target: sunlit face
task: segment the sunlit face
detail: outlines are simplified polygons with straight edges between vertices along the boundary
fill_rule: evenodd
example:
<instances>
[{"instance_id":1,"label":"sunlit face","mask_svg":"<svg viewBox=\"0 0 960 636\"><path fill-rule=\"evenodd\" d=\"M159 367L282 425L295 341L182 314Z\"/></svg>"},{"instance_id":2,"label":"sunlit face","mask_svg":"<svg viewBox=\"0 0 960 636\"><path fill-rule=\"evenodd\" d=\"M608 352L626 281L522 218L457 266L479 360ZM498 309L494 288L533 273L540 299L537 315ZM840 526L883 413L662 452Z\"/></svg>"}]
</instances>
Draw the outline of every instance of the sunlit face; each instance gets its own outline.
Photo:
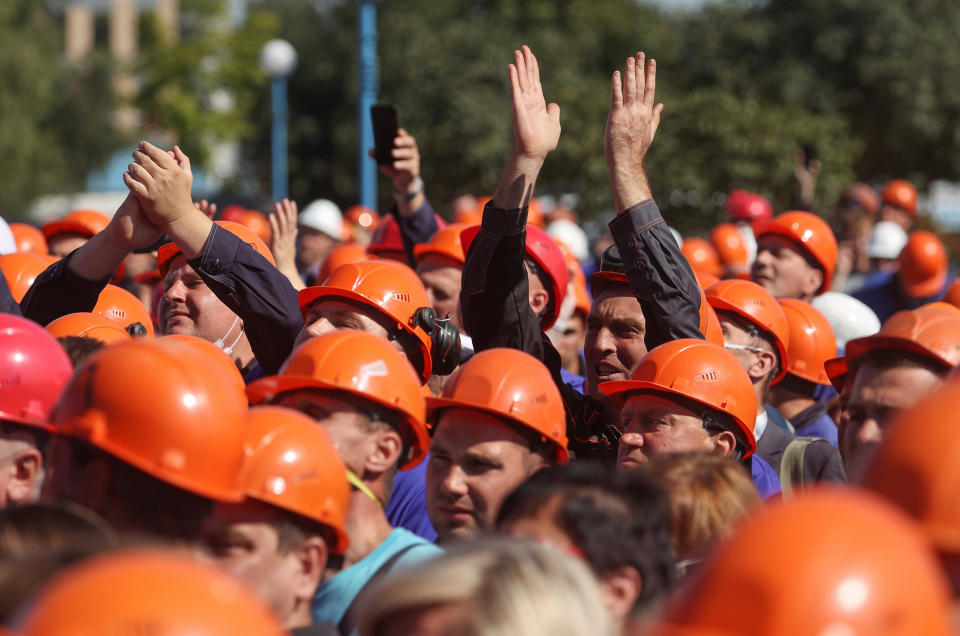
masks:
<instances>
[{"instance_id":1,"label":"sunlit face","mask_svg":"<svg viewBox=\"0 0 960 636\"><path fill-rule=\"evenodd\" d=\"M595 298L587 319L584 351L586 366L586 376L591 396L599 398L603 397L598 388L599 384L603 382L628 379L631 370L647 352L645 341L645 321L640 304L627 287L610 287Z\"/></svg>"},{"instance_id":2,"label":"sunlit face","mask_svg":"<svg viewBox=\"0 0 960 636\"><path fill-rule=\"evenodd\" d=\"M439 419L431 445L426 480L428 513L441 541L474 537L491 529L504 499L534 472L547 464L539 455L531 452L529 442L511 426L490 414L470 409L453 408L444 412Z\"/></svg>"},{"instance_id":3,"label":"sunlit face","mask_svg":"<svg viewBox=\"0 0 960 636\"><path fill-rule=\"evenodd\" d=\"M298 335L296 345L300 344L310 338L342 329L366 332L383 338L387 338L387 330L367 313L356 306L331 297L325 297L317 300L307 307L304 320L304 327Z\"/></svg>"},{"instance_id":4,"label":"sunlit face","mask_svg":"<svg viewBox=\"0 0 960 636\"><path fill-rule=\"evenodd\" d=\"M318 263L322 263L336 246L338 242L325 233L315 229L302 226L300 226L298 234L299 248L297 256L301 269L305 270Z\"/></svg>"},{"instance_id":5,"label":"sunlit face","mask_svg":"<svg viewBox=\"0 0 960 636\"><path fill-rule=\"evenodd\" d=\"M294 586L301 567L296 551L280 551L278 533L271 523L277 515L268 507L253 500L238 504L217 503L211 515L204 519L202 526L202 543L216 564L240 580L256 593L275 613L285 624L296 608L298 599L298 589Z\"/></svg>"},{"instance_id":6,"label":"sunlit face","mask_svg":"<svg viewBox=\"0 0 960 636\"><path fill-rule=\"evenodd\" d=\"M764 235L758 242L757 255L751 269L751 277L754 282L762 286L776 298L791 298L808 301L817 291L822 281L821 273L810 265L791 240L777 235Z\"/></svg>"},{"instance_id":7,"label":"sunlit face","mask_svg":"<svg viewBox=\"0 0 960 636\"><path fill-rule=\"evenodd\" d=\"M859 475L876 447L882 441L885 429L898 413L913 406L925 395L941 384L942 380L928 369L912 366L895 367L882 370L868 365L862 365L856 373L850 393L850 399L839 426L839 448L850 478Z\"/></svg>"},{"instance_id":8,"label":"sunlit face","mask_svg":"<svg viewBox=\"0 0 960 636\"><path fill-rule=\"evenodd\" d=\"M622 408L620 423L623 431L618 448L618 470L629 470L662 453L693 451L704 452L715 452L712 435L704 428L703 421L699 415L669 399L656 395L633 395L627 399Z\"/></svg>"},{"instance_id":9,"label":"sunlit face","mask_svg":"<svg viewBox=\"0 0 960 636\"><path fill-rule=\"evenodd\" d=\"M564 368L573 373L581 374L583 370L581 366L580 353L585 344L586 330L586 325L584 317L581 313L577 312L567 319L556 323L548 333L551 340L561 357L561 363Z\"/></svg>"},{"instance_id":10,"label":"sunlit face","mask_svg":"<svg viewBox=\"0 0 960 636\"><path fill-rule=\"evenodd\" d=\"M462 267L455 261L438 254L426 254L418 264L416 270L423 283L432 306L438 318L450 318L460 328L459 312L458 312L461 283Z\"/></svg>"},{"instance_id":11,"label":"sunlit face","mask_svg":"<svg viewBox=\"0 0 960 636\"><path fill-rule=\"evenodd\" d=\"M158 305L158 321L160 334L179 334L196 336L212 342L222 339L229 345L240 332L241 322L236 314L219 299L192 267L188 264L185 256L180 254L171 261L171 265L163 281L164 292Z\"/></svg>"}]
</instances>

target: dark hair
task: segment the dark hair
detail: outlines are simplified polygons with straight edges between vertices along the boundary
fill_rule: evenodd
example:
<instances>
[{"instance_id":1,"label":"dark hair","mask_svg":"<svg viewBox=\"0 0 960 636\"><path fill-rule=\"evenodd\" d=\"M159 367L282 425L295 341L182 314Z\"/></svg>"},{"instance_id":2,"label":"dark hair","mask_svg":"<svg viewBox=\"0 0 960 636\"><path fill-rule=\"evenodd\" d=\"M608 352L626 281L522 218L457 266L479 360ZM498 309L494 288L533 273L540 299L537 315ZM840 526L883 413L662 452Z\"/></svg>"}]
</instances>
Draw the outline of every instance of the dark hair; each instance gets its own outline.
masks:
<instances>
[{"instance_id":1,"label":"dark hair","mask_svg":"<svg viewBox=\"0 0 960 636\"><path fill-rule=\"evenodd\" d=\"M314 520L269 504L263 503L274 511L275 515L268 523L274 528L278 537L278 543L277 552L285 554L291 552L311 537L317 536L322 537L328 548L328 554L327 569L341 569L343 562L343 555L335 554L329 551L334 549L338 539L335 532L328 526Z\"/></svg>"},{"instance_id":2,"label":"dark hair","mask_svg":"<svg viewBox=\"0 0 960 636\"><path fill-rule=\"evenodd\" d=\"M95 338L76 336L66 336L56 338L69 357L74 367L78 366L84 359L97 350L104 346L104 342Z\"/></svg>"},{"instance_id":3,"label":"dark hair","mask_svg":"<svg viewBox=\"0 0 960 636\"><path fill-rule=\"evenodd\" d=\"M917 367L925 369L938 376L943 378L952 368L927 355L921 353L889 348L891 349L879 349L868 352L855 361L855 368L869 366L879 370L885 370L898 367Z\"/></svg>"},{"instance_id":4,"label":"dark hair","mask_svg":"<svg viewBox=\"0 0 960 636\"><path fill-rule=\"evenodd\" d=\"M776 388L810 399L815 399L817 393L820 385L810 381L806 380L788 372L778 384Z\"/></svg>"},{"instance_id":5,"label":"dark hair","mask_svg":"<svg viewBox=\"0 0 960 636\"><path fill-rule=\"evenodd\" d=\"M612 473L596 462L579 461L567 465L545 469L535 474L512 493L502 505L498 519L498 527L509 521L534 515L555 499L559 499L554 522L583 554L585 561L599 578L622 567L633 567L641 577L642 589L633 611L645 610L670 590L674 576L674 557L671 547L669 499L665 491L644 474L633 471L626 473Z\"/></svg>"}]
</instances>

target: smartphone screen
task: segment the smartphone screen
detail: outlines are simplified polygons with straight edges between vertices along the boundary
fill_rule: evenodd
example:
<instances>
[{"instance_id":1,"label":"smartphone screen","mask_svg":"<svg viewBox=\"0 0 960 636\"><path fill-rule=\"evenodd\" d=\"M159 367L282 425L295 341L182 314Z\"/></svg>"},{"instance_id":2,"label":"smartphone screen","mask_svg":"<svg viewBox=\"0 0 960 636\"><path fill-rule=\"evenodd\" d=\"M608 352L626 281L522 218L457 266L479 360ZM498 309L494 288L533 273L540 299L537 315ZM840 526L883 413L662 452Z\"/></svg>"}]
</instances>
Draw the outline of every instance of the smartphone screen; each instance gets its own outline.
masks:
<instances>
[{"instance_id":1,"label":"smartphone screen","mask_svg":"<svg viewBox=\"0 0 960 636\"><path fill-rule=\"evenodd\" d=\"M397 115L397 110L394 104L378 104L371 106L371 115L374 137L376 162L381 165L393 163L393 158L391 153L398 130Z\"/></svg>"}]
</instances>

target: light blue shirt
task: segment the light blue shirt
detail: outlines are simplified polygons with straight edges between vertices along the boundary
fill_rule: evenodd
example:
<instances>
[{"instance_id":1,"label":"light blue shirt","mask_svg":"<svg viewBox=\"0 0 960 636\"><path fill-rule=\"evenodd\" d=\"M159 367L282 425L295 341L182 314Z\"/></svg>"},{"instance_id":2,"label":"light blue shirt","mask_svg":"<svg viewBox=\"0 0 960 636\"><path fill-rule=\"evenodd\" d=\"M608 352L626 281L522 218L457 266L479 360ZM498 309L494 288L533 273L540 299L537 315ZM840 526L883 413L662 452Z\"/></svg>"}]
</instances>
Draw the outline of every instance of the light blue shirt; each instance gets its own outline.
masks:
<instances>
[{"instance_id":1,"label":"light blue shirt","mask_svg":"<svg viewBox=\"0 0 960 636\"><path fill-rule=\"evenodd\" d=\"M411 546L392 566L391 572L398 571L443 554L443 550L420 537L402 528L395 528L381 544L365 558L339 573L319 586L314 597L312 611L314 622L325 622L339 624L357 596L370 580L395 554Z\"/></svg>"}]
</instances>

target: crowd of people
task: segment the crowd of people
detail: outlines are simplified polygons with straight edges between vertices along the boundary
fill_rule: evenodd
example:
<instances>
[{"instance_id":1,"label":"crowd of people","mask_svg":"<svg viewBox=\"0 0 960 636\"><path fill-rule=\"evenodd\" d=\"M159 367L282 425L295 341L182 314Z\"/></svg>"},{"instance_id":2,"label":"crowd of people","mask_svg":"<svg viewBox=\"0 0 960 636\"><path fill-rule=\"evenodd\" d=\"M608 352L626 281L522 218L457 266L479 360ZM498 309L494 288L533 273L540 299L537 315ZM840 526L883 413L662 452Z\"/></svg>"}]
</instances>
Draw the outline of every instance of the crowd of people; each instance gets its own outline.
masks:
<instances>
[{"instance_id":1,"label":"crowd of people","mask_svg":"<svg viewBox=\"0 0 960 636\"><path fill-rule=\"evenodd\" d=\"M960 586L960 467L960 419L952 402L960 397L960 285L949 282L947 249L935 234L915 229L918 193L908 181L851 185L831 212L800 208L776 214L763 195L735 189L726 199L727 219L703 238L680 238L659 211L643 164L664 110L655 98L656 62L639 52L613 73L604 147L615 215L605 236L586 236L574 211L534 197L539 172L561 137L560 108L543 96L538 60L526 45L508 66L515 143L492 197L459 196L448 224L431 207L415 137L401 128L382 172L394 195L389 214L317 200L302 208L285 198L269 213L193 200L190 158L141 141L123 178L130 193L112 216L79 209L42 225L0 224L0 558L0 632L36 636L79 634L399 634L686 634L933 635L953 633Z\"/></svg>"}]
</instances>

